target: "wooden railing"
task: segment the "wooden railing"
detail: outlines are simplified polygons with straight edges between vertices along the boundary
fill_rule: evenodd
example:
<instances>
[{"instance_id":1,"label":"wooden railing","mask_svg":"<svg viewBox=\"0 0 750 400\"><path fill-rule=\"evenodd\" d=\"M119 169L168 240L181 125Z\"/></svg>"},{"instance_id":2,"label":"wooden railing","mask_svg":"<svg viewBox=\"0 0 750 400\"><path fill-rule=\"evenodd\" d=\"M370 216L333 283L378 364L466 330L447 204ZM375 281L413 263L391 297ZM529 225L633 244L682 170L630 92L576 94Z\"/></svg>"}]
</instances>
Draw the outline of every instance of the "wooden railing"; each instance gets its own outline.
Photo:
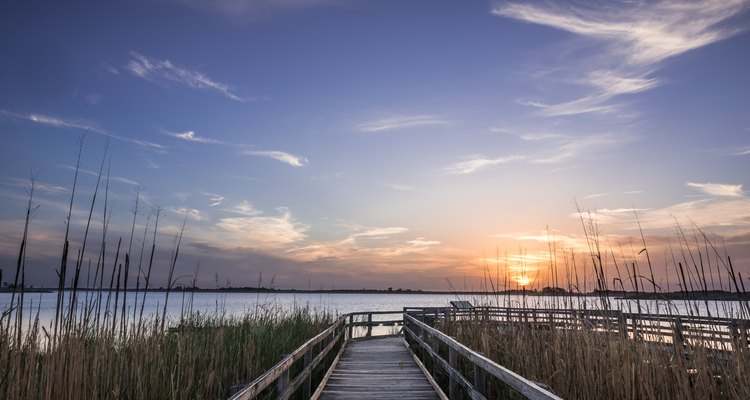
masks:
<instances>
[{"instance_id":1,"label":"wooden railing","mask_svg":"<svg viewBox=\"0 0 750 400\"><path fill-rule=\"evenodd\" d=\"M237 391L229 399L234 400L247 400L255 398L270 387L275 384L275 399L288 399L295 393L301 390L301 397L307 399L311 397L313 375L328 368L337 354L334 349L342 350L344 342L362 337L383 336L375 334L373 328L378 329L385 327L395 327L403 325L402 310L396 311L373 311L349 313L342 316L333 324L325 330L308 341L286 356L269 370L245 386L237 387ZM302 363L301 371L294 376L291 376L294 364ZM399 319L381 319L386 315L399 315Z\"/></svg>"},{"instance_id":2,"label":"wooden railing","mask_svg":"<svg viewBox=\"0 0 750 400\"><path fill-rule=\"evenodd\" d=\"M750 320L727 318L661 314L631 313L614 310L539 309L523 308L480 307L466 310L457 310L443 307L426 309L408 308L404 310L431 325L433 321L468 320L517 325L542 326L558 329L587 329L604 333L618 334L633 339L669 344L696 346L725 351L750 351L748 340L750 333Z\"/></svg>"},{"instance_id":3,"label":"wooden railing","mask_svg":"<svg viewBox=\"0 0 750 400\"><path fill-rule=\"evenodd\" d=\"M459 386L463 389L472 400L486 400L486 378L488 373L506 384L528 399L539 400L561 399L559 397L541 387L537 384L515 373L474 351L445 334L410 315L405 312L404 317L404 333L408 341L415 344L423 354L422 360L428 357L432 360L433 364L440 367L449 377L449 399L457 399ZM458 369L459 356L468 361L473 367L473 382L469 381ZM447 347L448 360L441 355L440 347Z\"/></svg>"},{"instance_id":4,"label":"wooden railing","mask_svg":"<svg viewBox=\"0 0 750 400\"><path fill-rule=\"evenodd\" d=\"M750 320L693 316L641 314L618 311L481 307L463 310L443 307L416 308L410 307L397 311L370 311L345 314L329 327L286 356L270 369L247 385L240 387L231 399L252 399L273 389L272 398L287 399L297 392L304 399L310 398L313 378L329 368L340 353L346 341L400 333L393 328L400 327L410 344L423 353L422 359L428 358L449 376L449 397L455 399L460 386L472 399L484 399L487 374L495 377L529 399L560 399L540 384L529 380L497 364L433 327L439 322L462 321L535 326L553 329L586 329L607 334L615 334L626 338L679 345L701 346L724 351L749 351ZM458 369L459 357L473 366L471 382Z\"/></svg>"}]
</instances>

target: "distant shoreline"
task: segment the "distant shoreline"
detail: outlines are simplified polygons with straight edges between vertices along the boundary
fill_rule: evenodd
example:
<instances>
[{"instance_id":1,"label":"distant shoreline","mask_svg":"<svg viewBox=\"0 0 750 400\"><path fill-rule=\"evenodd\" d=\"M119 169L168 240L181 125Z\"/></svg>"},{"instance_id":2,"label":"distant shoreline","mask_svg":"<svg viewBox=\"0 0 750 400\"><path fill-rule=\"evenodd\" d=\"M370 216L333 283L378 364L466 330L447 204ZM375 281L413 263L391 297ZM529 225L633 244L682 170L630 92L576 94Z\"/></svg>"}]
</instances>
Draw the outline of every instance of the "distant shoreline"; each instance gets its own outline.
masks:
<instances>
[{"instance_id":1,"label":"distant shoreline","mask_svg":"<svg viewBox=\"0 0 750 400\"><path fill-rule=\"evenodd\" d=\"M748 300L748 296L743 293L720 291L714 291L670 292L662 293L614 291L603 292L573 293L557 291L548 291L516 290L497 292L475 291L450 291L398 289L394 290L372 289L282 289L259 287L200 288L191 288L178 287L170 289L164 288L136 289L119 290L136 293L151 292L157 293L162 292L215 293L268 293L291 294L356 294L415 295L495 296L516 295L560 297L596 297L604 295L618 299L633 300L706 300L729 301L741 301ZM25 288L24 293L54 293L58 288ZM80 288L76 290L84 292L99 291L99 288ZM0 288L0 293L13 293L12 288ZM100 289L105 292L117 290L115 289ZM65 288L64 291L72 291L72 288Z\"/></svg>"}]
</instances>

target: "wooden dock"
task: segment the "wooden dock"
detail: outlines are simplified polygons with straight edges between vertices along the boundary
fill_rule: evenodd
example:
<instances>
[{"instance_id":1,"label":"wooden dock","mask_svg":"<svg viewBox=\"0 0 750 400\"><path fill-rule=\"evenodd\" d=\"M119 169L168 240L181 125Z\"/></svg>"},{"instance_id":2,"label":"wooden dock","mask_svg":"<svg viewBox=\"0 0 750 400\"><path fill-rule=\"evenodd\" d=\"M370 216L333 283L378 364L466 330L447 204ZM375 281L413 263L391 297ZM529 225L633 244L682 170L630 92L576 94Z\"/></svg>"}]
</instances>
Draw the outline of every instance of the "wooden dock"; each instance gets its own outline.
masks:
<instances>
[{"instance_id":1,"label":"wooden dock","mask_svg":"<svg viewBox=\"0 0 750 400\"><path fill-rule=\"evenodd\" d=\"M348 343L326 382L313 397L324 400L343 399L405 399L424 400L445 398L440 396L431 382L417 363L407 347L403 337L387 337L365 340L358 340Z\"/></svg>"},{"instance_id":2,"label":"wooden dock","mask_svg":"<svg viewBox=\"0 0 750 400\"><path fill-rule=\"evenodd\" d=\"M495 395L489 389L498 384L506 386L522 397L533 400L562 400L542 383L532 381L493 361L437 329L441 323L478 321L498 325L523 325L541 329L586 330L665 347L667 351L694 346L709 349L718 357L733 351L750 352L750 320L686 315L629 313L618 310L540 309L493 307L463 307L459 304L452 307L409 307L396 311L363 311L342 315L332 325L285 356L275 365L249 383L231 387L231 400L272 399L447 399L470 398L474 400L484 400ZM441 385L436 385L430 374L440 377ZM423 361L430 367L430 373L424 368Z\"/></svg>"}]
</instances>

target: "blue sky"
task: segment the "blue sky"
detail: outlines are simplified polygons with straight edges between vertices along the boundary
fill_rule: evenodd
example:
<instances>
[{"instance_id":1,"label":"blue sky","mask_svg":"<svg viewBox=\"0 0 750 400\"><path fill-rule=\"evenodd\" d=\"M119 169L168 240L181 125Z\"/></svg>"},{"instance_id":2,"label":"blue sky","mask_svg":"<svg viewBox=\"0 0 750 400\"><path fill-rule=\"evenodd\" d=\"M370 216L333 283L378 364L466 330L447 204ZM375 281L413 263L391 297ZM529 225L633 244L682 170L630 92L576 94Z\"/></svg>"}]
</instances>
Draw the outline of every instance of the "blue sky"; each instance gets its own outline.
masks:
<instances>
[{"instance_id":1,"label":"blue sky","mask_svg":"<svg viewBox=\"0 0 750 400\"><path fill-rule=\"evenodd\" d=\"M153 208L161 208L156 276L163 281L174 236L187 216L179 273L193 274L199 263L198 281L205 287L229 281L234 285L272 284L279 287L476 288L486 264L500 263L517 279L519 265L526 271L544 271L550 237L561 252L588 252L576 205L594 215L602 236L625 260L639 261L632 244L638 233L635 208L652 251L666 256L678 223L692 234L697 226L726 248L744 272L750 259L750 200L747 192L750 163L750 18L748 1L659 2L311 1L280 0L240 1L167 0L120 2L26 2L9 4L0 17L0 131L3 143L0 160L0 267L10 276L20 242L30 174L36 176L35 213L30 232L27 279L38 285L53 284L61 247L79 137L85 134L81 174L71 226L74 248L80 248L96 177L108 141L105 166L112 165L107 196L109 218L107 259L114 263L113 238L130 239L136 189L141 189L133 247L139 252ZM85 257L95 263L102 235L103 195L100 191Z\"/></svg>"}]
</instances>

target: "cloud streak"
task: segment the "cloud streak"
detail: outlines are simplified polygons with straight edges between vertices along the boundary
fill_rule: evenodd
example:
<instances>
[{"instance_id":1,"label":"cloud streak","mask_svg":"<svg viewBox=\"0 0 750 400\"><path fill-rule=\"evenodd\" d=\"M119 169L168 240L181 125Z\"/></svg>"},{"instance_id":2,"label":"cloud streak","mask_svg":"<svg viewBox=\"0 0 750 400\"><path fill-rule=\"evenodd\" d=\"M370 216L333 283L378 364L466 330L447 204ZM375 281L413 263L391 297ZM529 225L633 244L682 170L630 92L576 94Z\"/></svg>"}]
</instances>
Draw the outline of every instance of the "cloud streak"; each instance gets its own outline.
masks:
<instances>
[{"instance_id":1,"label":"cloud streak","mask_svg":"<svg viewBox=\"0 0 750 400\"><path fill-rule=\"evenodd\" d=\"M743 197L744 195L741 184L737 185L728 184L706 183L685 182L687 186L698 190L710 196L725 197Z\"/></svg>"},{"instance_id":2,"label":"cloud streak","mask_svg":"<svg viewBox=\"0 0 750 400\"><path fill-rule=\"evenodd\" d=\"M481 155L477 155L469 158L469 159L455 163L445 169L445 172L450 175L462 175L469 174L508 163L515 161L524 160L526 156L515 155L493 158L487 158Z\"/></svg>"},{"instance_id":3,"label":"cloud streak","mask_svg":"<svg viewBox=\"0 0 750 400\"><path fill-rule=\"evenodd\" d=\"M621 95L638 93L659 86L659 80L652 75L662 61L731 37L747 29L739 26L728 26L728 21L748 9L748 2L743 0L688 2L663 0L655 2L623 3L616 2L590 3L532 2L528 3L510 2L500 3L492 8L492 14L534 24L542 25L566 31L591 39L597 45L603 46L603 51L597 52L599 58L585 57L594 68L583 67L583 76L571 83L592 87L593 92L576 100L550 105L535 101L525 101L524 104L539 108L542 116L561 116L588 113L610 113L618 110L621 105L610 103L611 99Z\"/></svg>"},{"instance_id":4,"label":"cloud streak","mask_svg":"<svg viewBox=\"0 0 750 400\"><path fill-rule=\"evenodd\" d=\"M295 220L292 216L291 212L286 208L278 208L280 215L276 216L269 216L259 213L249 216L223 218L215 225L219 228L232 234L234 243L241 247L278 247L303 240L307 237L305 233L310 227Z\"/></svg>"},{"instance_id":5,"label":"cloud streak","mask_svg":"<svg viewBox=\"0 0 750 400\"><path fill-rule=\"evenodd\" d=\"M270 158L295 167L302 167L307 165L308 161L306 158L293 155L289 153L281 151L261 151L250 150L243 152L243 154L260 157Z\"/></svg>"},{"instance_id":6,"label":"cloud streak","mask_svg":"<svg viewBox=\"0 0 750 400\"><path fill-rule=\"evenodd\" d=\"M193 142L215 144L224 144L220 141L215 139L199 136L195 134L196 133L192 131L178 132L173 132L165 131L166 135L187 141Z\"/></svg>"},{"instance_id":7,"label":"cloud streak","mask_svg":"<svg viewBox=\"0 0 750 400\"><path fill-rule=\"evenodd\" d=\"M212 91L220 94L232 100L240 102L254 101L255 99L251 97L242 97L234 93L234 89L230 85L217 81L198 71L187 68L176 64L168 60L160 60L148 57L135 52L129 52L130 59L124 67L127 70L134 76L156 83L173 82L194 89Z\"/></svg>"},{"instance_id":8,"label":"cloud streak","mask_svg":"<svg viewBox=\"0 0 750 400\"><path fill-rule=\"evenodd\" d=\"M409 128L425 126L444 125L450 123L445 119L435 115L416 115L414 116L396 116L365 122L360 124L355 127L356 131L364 133L382 132L387 131Z\"/></svg>"},{"instance_id":9,"label":"cloud streak","mask_svg":"<svg viewBox=\"0 0 750 400\"><path fill-rule=\"evenodd\" d=\"M80 130L90 133L106 136L118 140L134 144L151 150L164 151L168 147L155 143L131 138L113 134L102 128L95 123L84 119L68 119L37 113L22 114L0 109L0 115L16 120L27 121L42 125L58 128Z\"/></svg>"}]
</instances>

